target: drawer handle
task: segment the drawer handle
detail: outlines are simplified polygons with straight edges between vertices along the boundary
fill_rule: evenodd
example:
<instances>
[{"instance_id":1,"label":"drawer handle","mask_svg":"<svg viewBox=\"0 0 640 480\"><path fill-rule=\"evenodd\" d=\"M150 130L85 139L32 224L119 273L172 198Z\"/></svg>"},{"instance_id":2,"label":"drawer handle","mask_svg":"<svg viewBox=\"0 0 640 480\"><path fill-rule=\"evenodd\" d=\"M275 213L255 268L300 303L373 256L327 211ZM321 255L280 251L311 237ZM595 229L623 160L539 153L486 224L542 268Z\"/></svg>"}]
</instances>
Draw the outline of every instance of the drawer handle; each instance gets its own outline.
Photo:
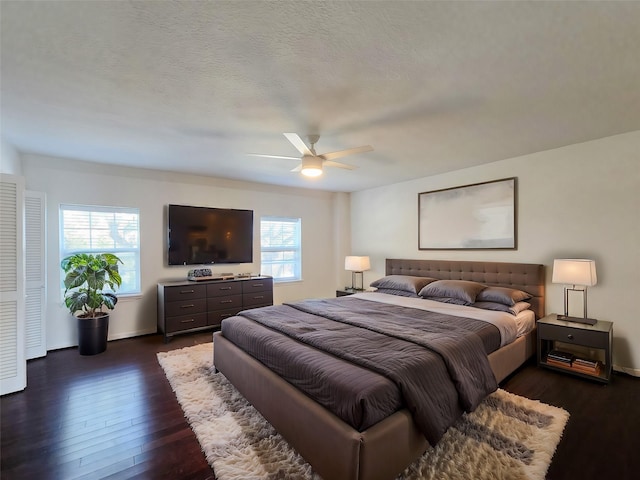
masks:
<instances>
[{"instance_id":1,"label":"drawer handle","mask_svg":"<svg viewBox=\"0 0 640 480\"><path fill-rule=\"evenodd\" d=\"M195 321L195 319L188 319L184 320L181 320L181 323L190 323Z\"/></svg>"},{"instance_id":2,"label":"drawer handle","mask_svg":"<svg viewBox=\"0 0 640 480\"><path fill-rule=\"evenodd\" d=\"M255 287L262 287L263 285L263 283L256 283L251 286Z\"/></svg>"},{"instance_id":3,"label":"drawer handle","mask_svg":"<svg viewBox=\"0 0 640 480\"><path fill-rule=\"evenodd\" d=\"M233 300L224 300L220 301L221 304L232 303L233 303Z\"/></svg>"},{"instance_id":4,"label":"drawer handle","mask_svg":"<svg viewBox=\"0 0 640 480\"><path fill-rule=\"evenodd\" d=\"M568 339L573 340L574 338L573 334L568 334L567 337Z\"/></svg>"},{"instance_id":5,"label":"drawer handle","mask_svg":"<svg viewBox=\"0 0 640 480\"><path fill-rule=\"evenodd\" d=\"M181 289L180 294L184 294L195 293L195 290L191 289L193 290L182 290Z\"/></svg>"},{"instance_id":6,"label":"drawer handle","mask_svg":"<svg viewBox=\"0 0 640 480\"><path fill-rule=\"evenodd\" d=\"M265 297L262 295L260 296L255 296L252 298L257 299L262 299Z\"/></svg>"},{"instance_id":7,"label":"drawer handle","mask_svg":"<svg viewBox=\"0 0 640 480\"><path fill-rule=\"evenodd\" d=\"M226 287L219 287L219 290L230 290L233 288L230 286Z\"/></svg>"},{"instance_id":8,"label":"drawer handle","mask_svg":"<svg viewBox=\"0 0 640 480\"><path fill-rule=\"evenodd\" d=\"M181 305L180 308L192 308L196 306L193 304L189 304L187 305Z\"/></svg>"}]
</instances>

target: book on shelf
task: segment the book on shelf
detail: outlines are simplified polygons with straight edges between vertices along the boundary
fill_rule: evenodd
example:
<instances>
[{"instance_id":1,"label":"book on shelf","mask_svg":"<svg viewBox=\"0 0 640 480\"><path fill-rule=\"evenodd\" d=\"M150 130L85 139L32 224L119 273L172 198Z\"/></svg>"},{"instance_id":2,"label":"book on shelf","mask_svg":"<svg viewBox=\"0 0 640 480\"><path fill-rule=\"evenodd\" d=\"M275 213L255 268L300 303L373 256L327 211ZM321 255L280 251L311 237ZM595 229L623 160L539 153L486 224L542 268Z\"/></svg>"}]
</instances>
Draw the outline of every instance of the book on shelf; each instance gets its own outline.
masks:
<instances>
[{"instance_id":1,"label":"book on shelf","mask_svg":"<svg viewBox=\"0 0 640 480\"><path fill-rule=\"evenodd\" d=\"M587 359L578 357L574 359L573 364L587 367L594 368L600 363L598 360Z\"/></svg>"},{"instance_id":2,"label":"book on shelf","mask_svg":"<svg viewBox=\"0 0 640 480\"><path fill-rule=\"evenodd\" d=\"M581 373L586 375L599 376L601 373L600 369L592 370L583 369L577 368L572 368L571 370L575 372Z\"/></svg>"},{"instance_id":3,"label":"book on shelf","mask_svg":"<svg viewBox=\"0 0 640 480\"><path fill-rule=\"evenodd\" d=\"M546 362L547 364L556 366L564 368L571 368L571 364L567 362L555 360L555 359L547 357Z\"/></svg>"},{"instance_id":4,"label":"book on shelf","mask_svg":"<svg viewBox=\"0 0 640 480\"><path fill-rule=\"evenodd\" d=\"M572 368L578 371L594 374L599 374L603 365L599 362L596 362L596 364L592 366L581 365L581 364L574 362L572 366Z\"/></svg>"},{"instance_id":5,"label":"book on shelf","mask_svg":"<svg viewBox=\"0 0 640 480\"><path fill-rule=\"evenodd\" d=\"M571 364L575 358L573 354L563 351L554 349L547 353L547 359L551 359L569 364Z\"/></svg>"},{"instance_id":6,"label":"book on shelf","mask_svg":"<svg viewBox=\"0 0 640 480\"><path fill-rule=\"evenodd\" d=\"M587 366L574 362L559 361L553 358L547 357L546 360L546 364L558 367L592 375L599 375L601 370L601 363L599 362L594 366Z\"/></svg>"}]
</instances>

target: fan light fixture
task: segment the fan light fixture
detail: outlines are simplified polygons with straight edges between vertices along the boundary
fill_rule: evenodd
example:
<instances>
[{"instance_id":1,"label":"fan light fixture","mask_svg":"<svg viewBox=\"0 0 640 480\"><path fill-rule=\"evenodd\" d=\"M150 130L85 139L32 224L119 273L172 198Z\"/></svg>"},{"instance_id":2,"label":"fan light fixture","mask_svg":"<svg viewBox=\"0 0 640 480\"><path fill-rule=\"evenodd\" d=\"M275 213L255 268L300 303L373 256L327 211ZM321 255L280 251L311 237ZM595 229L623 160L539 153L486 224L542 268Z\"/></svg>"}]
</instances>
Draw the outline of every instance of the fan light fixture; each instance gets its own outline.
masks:
<instances>
[{"instance_id":1,"label":"fan light fixture","mask_svg":"<svg viewBox=\"0 0 640 480\"><path fill-rule=\"evenodd\" d=\"M323 174L324 167L335 167L348 170L352 170L357 167L334 161L342 157L355 154L372 151L374 149L369 145L321 154L317 154L315 150L315 145L319 138L319 134L312 134L308 136L310 147L295 133L284 133L284 135L289 141L302 155L302 157L296 157L276 155L270 155L250 153L248 155L261 157L283 159L300 160L300 164L291 170L293 172L299 172L308 177L317 177Z\"/></svg>"},{"instance_id":2,"label":"fan light fixture","mask_svg":"<svg viewBox=\"0 0 640 480\"><path fill-rule=\"evenodd\" d=\"M316 177L322 175L323 172L322 167L323 160L320 157L306 155L302 157L302 164L301 173L306 176L311 177Z\"/></svg>"}]
</instances>

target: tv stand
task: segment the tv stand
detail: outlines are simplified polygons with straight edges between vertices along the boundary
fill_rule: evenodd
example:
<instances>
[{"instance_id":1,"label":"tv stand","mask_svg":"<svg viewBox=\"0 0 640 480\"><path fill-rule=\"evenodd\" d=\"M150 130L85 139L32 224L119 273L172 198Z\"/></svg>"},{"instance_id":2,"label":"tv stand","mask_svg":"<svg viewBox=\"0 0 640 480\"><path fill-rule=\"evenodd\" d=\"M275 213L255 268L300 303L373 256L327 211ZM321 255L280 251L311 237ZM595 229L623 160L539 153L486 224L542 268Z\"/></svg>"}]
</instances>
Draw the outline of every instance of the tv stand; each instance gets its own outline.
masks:
<instances>
[{"instance_id":1,"label":"tv stand","mask_svg":"<svg viewBox=\"0 0 640 480\"><path fill-rule=\"evenodd\" d=\"M175 335L219 328L223 319L237 314L242 310L273 305L273 277L259 276L255 277L216 280L212 279L191 281L166 282L158 284L158 308L157 317L158 331L163 333L165 343Z\"/></svg>"}]
</instances>

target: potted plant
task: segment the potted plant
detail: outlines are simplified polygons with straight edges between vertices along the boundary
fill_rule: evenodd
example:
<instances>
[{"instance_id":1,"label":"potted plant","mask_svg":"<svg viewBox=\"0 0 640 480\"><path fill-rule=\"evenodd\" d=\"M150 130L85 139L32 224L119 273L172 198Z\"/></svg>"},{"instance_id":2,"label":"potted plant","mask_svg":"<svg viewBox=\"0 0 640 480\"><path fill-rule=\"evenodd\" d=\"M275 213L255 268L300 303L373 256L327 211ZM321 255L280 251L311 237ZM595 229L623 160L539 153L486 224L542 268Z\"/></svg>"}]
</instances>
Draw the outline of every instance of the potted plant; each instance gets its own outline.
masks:
<instances>
[{"instance_id":1,"label":"potted plant","mask_svg":"<svg viewBox=\"0 0 640 480\"><path fill-rule=\"evenodd\" d=\"M64 280L65 292L65 304L70 311L77 319L79 352L82 355L94 355L106 351L109 320L109 313L104 311L103 306L110 311L114 308L118 300L115 294L110 292L102 292L106 285L114 292L121 284L122 280L118 270L118 263L123 263L117 256L109 253L95 254L78 253L65 258L60 264L66 275Z\"/></svg>"}]
</instances>

